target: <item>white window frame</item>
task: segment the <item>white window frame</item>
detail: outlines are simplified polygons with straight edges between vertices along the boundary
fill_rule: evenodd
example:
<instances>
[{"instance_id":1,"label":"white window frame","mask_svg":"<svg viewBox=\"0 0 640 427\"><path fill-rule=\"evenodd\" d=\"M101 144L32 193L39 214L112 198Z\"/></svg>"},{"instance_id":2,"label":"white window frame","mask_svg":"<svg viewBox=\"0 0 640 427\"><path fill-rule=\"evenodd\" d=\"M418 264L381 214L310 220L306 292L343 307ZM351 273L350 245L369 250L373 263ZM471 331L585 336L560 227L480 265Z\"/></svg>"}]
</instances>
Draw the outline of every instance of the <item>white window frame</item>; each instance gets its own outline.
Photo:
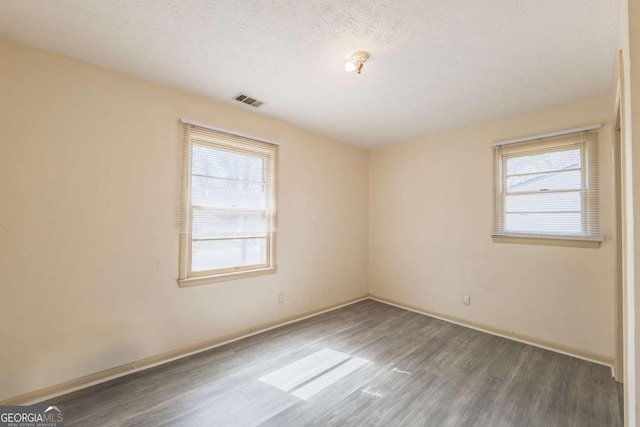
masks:
<instances>
[{"instance_id":1,"label":"white window frame","mask_svg":"<svg viewBox=\"0 0 640 427\"><path fill-rule=\"evenodd\" d=\"M271 274L277 272L276 257L277 189L277 173L278 147L276 143L263 141L199 123L182 120L185 127L184 141L182 145L181 212L181 221L179 271L178 283L180 287L194 286L266 274ZM208 209L205 207L193 206L191 202L192 155L194 145L216 150L239 153L263 159L264 171L265 195L267 206L259 211L266 215L266 250L265 263L202 271L192 271L192 250L194 240L192 236L192 221L194 209ZM211 130L210 135L199 133L195 135L190 134L189 128L196 125L201 130L206 129ZM251 211L257 211L255 209L237 208L238 212ZM226 240L230 237L205 239L201 240ZM233 239L249 239L253 236L246 237L233 237ZM216 135L224 136L216 139Z\"/></svg>"},{"instance_id":2,"label":"white window frame","mask_svg":"<svg viewBox=\"0 0 640 427\"><path fill-rule=\"evenodd\" d=\"M599 182L598 164L597 133L594 141L569 144L563 140L562 136L599 129L601 125L593 125L579 128L501 142L494 144L494 230L491 236L495 239L509 238L524 239L536 239L564 241L587 242L586 246L590 248L592 243L598 247L603 240L600 223ZM571 150L580 149L581 164L579 168L581 172L581 190L566 190L571 192L580 191L582 203L581 210L581 233L557 233L551 232L531 233L523 231L506 230L506 211L507 183L506 164L508 160L532 155L532 149L537 154L548 152L559 152ZM540 194L540 192L517 192L512 194ZM548 194L560 192L564 190L549 191Z\"/></svg>"}]
</instances>

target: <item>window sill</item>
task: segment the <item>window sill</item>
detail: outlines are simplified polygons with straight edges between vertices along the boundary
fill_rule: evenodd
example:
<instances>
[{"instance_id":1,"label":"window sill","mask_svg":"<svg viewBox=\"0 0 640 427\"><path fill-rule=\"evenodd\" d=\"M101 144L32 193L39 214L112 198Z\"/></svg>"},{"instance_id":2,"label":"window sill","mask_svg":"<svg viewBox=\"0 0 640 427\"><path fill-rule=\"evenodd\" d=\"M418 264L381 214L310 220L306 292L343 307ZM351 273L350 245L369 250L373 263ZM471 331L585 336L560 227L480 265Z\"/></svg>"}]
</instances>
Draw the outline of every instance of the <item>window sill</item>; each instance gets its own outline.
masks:
<instances>
[{"instance_id":1,"label":"window sill","mask_svg":"<svg viewBox=\"0 0 640 427\"><path fill-rule=\"evenodd\" d=\"M220 274L212 276L194 277L192 278L178 279L179 287L187 287L203 285L226 281L263 275L276 273L278 267L268 267L259 269L242 271Z\"/></svg>"},{"instance_id":2,"label":"window sill","mask_svg":"<svg viewBox=\"0 0 640 427\"><path fill-rule=\"evenodd\" d=\"M570 247L593 248L600 248L602 242L594 240L586 240L555 237L544 237L524 236L492 235L493 243L500 243L523 244L534 245L553 246Z\"/></svg>"}]
</instances>

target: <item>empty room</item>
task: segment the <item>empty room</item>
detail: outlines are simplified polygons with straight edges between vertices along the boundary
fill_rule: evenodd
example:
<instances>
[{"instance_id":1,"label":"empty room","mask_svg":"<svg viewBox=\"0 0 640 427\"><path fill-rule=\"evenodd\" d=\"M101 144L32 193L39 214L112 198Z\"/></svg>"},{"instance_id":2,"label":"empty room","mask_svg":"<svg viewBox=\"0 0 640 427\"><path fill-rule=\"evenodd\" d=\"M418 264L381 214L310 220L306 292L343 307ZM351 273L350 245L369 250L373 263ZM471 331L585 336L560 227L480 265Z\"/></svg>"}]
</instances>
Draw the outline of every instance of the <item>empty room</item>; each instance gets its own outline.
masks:
<instances>
[{"instance_id":1,"label":"empty room","mask_svg":"<svg viewBox=\"0 0 640 427\"><path fill-rule=\"evenodd\" d=\"M445 1L281 0L0 0L0 426L639 426L640 302L640 232L634 221L640 217L640 3L636 0Z\"/></svg>"}]
</instances>

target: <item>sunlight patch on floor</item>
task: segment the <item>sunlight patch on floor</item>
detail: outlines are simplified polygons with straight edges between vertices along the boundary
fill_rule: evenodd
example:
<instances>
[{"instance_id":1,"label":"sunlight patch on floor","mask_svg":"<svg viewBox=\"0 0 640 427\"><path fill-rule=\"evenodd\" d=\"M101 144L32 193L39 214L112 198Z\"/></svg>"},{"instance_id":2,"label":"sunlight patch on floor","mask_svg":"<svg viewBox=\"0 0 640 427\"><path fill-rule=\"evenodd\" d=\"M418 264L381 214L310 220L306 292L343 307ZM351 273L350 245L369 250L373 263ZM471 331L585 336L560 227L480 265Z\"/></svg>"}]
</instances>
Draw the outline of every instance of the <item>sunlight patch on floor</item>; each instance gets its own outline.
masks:
<instances>
[{"instance_id":1,"label":"sunlight patch on floor","mask_svg":"<svg viewBox=\"0 0 640 427\"><path fill-rule=\"evenodd\" d=\"M325 348L260 378L260 381L287 392L301 399L307 400L328 387L370 362L371 361L362 358L354 357L344 353Z\"/></svg>"}]
</instances>

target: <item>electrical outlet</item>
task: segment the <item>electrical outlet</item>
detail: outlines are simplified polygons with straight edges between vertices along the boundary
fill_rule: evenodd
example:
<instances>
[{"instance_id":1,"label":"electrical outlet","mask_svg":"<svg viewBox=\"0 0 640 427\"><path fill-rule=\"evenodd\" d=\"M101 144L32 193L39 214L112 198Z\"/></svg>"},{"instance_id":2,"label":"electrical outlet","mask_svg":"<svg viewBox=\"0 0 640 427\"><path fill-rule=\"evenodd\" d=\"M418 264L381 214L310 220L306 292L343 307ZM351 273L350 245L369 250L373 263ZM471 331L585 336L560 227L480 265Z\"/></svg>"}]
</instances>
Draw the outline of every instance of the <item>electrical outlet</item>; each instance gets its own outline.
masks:
<instances>
[{"instance_id":1,"label":"electrical outlet","mask_svg":"<svg viewBox=\"0 0 640 427\"><path fill-rule=\"evenodd\" d=\"M470 305L470 295L463 295L463 304L466 305Z\"/></svg>"},{"instance_id":2,"label":"electrical outlet","mask_svg":"<svg viewBox=\"0 0 640 427\"><path fill-rule=\"evenodd\" d=\"M280 292L279 294L278 292L278 304L283 304L284 302L284 293Z\"/></svg>"}]
</instances>

